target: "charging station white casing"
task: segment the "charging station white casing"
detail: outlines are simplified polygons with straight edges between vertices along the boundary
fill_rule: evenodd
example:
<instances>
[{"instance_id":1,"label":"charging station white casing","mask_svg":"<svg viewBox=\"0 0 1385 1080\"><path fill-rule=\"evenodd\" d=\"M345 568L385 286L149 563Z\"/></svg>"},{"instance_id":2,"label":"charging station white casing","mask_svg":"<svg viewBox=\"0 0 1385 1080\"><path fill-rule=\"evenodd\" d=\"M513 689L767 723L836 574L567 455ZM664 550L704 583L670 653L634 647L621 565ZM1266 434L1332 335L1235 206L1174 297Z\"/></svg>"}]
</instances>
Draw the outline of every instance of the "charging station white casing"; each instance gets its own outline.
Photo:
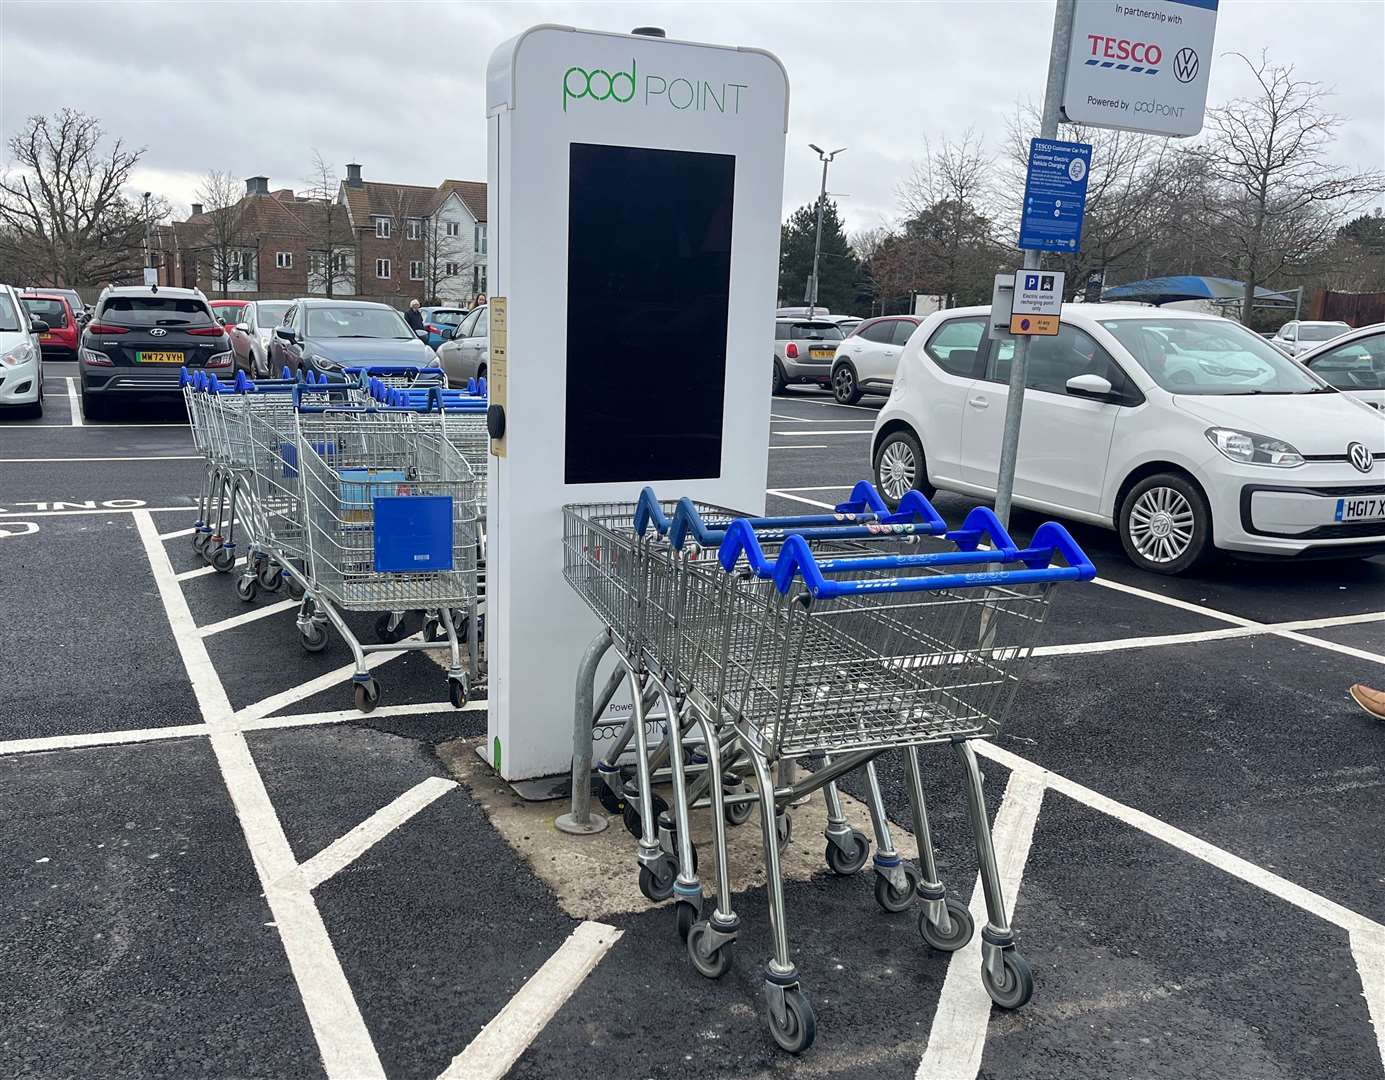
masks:
<instances>
[{"instance_id":1,"label":"charging station white casing","mask_svg":"<svg viewBox=\"0 0 1385 1080\"><path fill-rule=\"evenodd\" d=\"M487 756L507 781L566 773L571 763L575 679L582 653L601 626L562 577L562 507L567 503L635 501L645 481L568 483L564 465L569 363L602 364L602 341L568 342L570 157L574 143L734 156L724 387L719 472L702 478L652 481L659 498L692 497L762 515L767 475L770 380L789 84L782 64L768 52L542 24L498 46L487 65L489 278L492 299L506 299L505 451L490 460L488 485L487 640L489 695ZM648 361L666 374L667 393L676 399L698 358L699 341L672 339ZM615 302L609 318L632 317Z\"/></svg>"}]
</instances>

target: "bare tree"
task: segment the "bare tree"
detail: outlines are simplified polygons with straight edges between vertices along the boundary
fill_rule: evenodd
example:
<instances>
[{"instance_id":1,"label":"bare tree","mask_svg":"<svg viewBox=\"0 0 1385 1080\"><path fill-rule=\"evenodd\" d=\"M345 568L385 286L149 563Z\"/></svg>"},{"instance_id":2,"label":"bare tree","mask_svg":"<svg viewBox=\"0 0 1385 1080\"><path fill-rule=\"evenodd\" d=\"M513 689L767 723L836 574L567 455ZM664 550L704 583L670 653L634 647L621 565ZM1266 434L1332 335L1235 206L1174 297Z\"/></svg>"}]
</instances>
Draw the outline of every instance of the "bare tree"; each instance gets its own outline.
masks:
<instances>
[{"instance_id":1,"label":"bare tree","mask_svg":"<svg viewBox=\"0 0 1385 1080\"><path fill-rule=\"evenodd\" d=\"M463 274L475 265L475 260L469 248L460 236L448 236L446 230L447 223L435 213L424 222L424 291L430 303L442 303L442 287L453 277Z\"/></svg>"},{"instance_id":2,"label":"bare tree","mask_svg":"<svg viewBox=\"0 0 1385 1080\"><path fill-rule=\"evenodd\" d=\"M123 191L145 150L127 148L119 137L108 143L97 118L66 107L50 117L34 114L7 143L12 164L0 179L0 276L32 283L71 287L138 278L147 228L167 215L168 205L162 198L130 199Z\"/></svg>"},{"instance_id":3,"label":"bare tree","mask_svg":"<svg viewBox=\"0 0 1385 1080\"><path fill-rule=\"evenodd\" d=\"M230 172L208 170L197 193L207 219L205 230L205 250L209 252L211 278L222 296L226 297L232 281L245 278L246 261L244 255L246 216L242 189Z\"/></svg>"},{"instance_id":4,"label":"bare tree","mask_svg":"<svg viewBox=\"0 0 1385 1080\"><path fill-rule=\"evenodd\" d=\"M925 140L925 154L899 188L900 203L906 215L904 237L915 249L912 258L922 274L919 286L942 297L945 308L976 300L978 290L988 295L997 253L993 235L991 178L996 170L993 158L985 151L983 140L970 128L957 140L945 139L936 150Z\"/></svg>"},{"instance_id":5,"label":"bare tree","mask_svg":"<svg viewBox=\"0 0 1385 1080\"><path fill-rule=\"evenodd\" d=\"M308 226L309 273L308 286L310 292L321 292L328 296L356 291L356 278L359 268L354 267L356 245L346 207L339 202L339 181L334 171L318 151L314 150L311 176L305 183L303 197L313 204L313 213L303 215Z\"/></svg>"},{"instance_id":6,"label":"bare tree","mask_svg":"<svg viewBox=\"0 0 1385 1080\"><path fill-rule=\"evenodd\" d=\"M1245 283L1240 319L1249 323L1257 284L1325 246L1344 219L1385 189L1385 173L1378 171L1354 172L1327 159L1342 119L1324 107L1329 93L1321 84L1295 78L1293 67L1271 64L1264 52L1256 62L1237 52L1258 84L1258 92L1207 111L1208 138L1196 149L1209 178L1208 197L1201 207L1233 252Z\"/></svg>"}]
</instances>

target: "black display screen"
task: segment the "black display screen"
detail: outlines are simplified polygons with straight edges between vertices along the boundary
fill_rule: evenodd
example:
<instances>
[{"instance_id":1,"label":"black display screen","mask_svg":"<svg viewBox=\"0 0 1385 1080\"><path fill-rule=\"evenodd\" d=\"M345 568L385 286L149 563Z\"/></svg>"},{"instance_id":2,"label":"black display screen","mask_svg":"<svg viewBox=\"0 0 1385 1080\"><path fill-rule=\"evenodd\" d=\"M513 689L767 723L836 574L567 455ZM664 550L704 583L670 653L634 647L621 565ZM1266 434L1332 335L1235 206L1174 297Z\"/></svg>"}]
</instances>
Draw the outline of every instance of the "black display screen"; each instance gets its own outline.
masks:
<instances>
[{"instance_id":1,"label":"black display screen","mask_svg":"<svg viewBox=\"0 0 1385 1080\"><path fill-rule=\"evenodd\" d=\"M729 155L575 143L570 147L565 454L565 480L568 484L708 478L720 475L735 159Z\"/></svg>"}]
</instances>

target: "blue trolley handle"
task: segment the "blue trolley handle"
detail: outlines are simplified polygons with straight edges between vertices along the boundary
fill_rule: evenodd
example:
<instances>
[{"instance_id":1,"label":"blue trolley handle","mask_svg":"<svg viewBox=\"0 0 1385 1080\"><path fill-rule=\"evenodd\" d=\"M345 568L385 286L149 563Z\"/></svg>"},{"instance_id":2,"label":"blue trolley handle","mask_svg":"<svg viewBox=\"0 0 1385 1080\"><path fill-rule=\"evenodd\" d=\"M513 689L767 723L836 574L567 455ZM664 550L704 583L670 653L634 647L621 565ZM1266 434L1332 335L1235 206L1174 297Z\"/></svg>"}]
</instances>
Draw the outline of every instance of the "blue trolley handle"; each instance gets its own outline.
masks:
<instances>
[{"instance_id":1,"label":"blue trolley handle","mask_svg":"<svg viewBox=\"0 0 1385 1080\"><path fill-rule=\"evenodd\" d=\"M1013 553L1007 561L1022 561L1026 569L868 579L837 580L826 577L802 536L791 536L785 543L776 564L766 573L760 568L766 564L762 553L758 553L760 566L755 567L758 576L771 577L779 593L787 594L796 575L801 578L812 597L823 599L869 593L903 593L1007 585L1039 584L1063 581L1088 581L1096 577L1096 568L1064 527L1052 521L1039 526L1028 548ZM954 554L953 564L1001 560L1002 552L963 552ZM889 568L889 557L866 559L867 568ZM852 560L834 560L838 571L852 568ZM723 544L722 567L727 568L727 546ZM1053 565L1054 555L1061 555L1066 565ZM917 557L899 557L901 568L911 565L907 560ZM937 560L933 565L946 564L946 560Z\"/></svg>"}]
</instances>

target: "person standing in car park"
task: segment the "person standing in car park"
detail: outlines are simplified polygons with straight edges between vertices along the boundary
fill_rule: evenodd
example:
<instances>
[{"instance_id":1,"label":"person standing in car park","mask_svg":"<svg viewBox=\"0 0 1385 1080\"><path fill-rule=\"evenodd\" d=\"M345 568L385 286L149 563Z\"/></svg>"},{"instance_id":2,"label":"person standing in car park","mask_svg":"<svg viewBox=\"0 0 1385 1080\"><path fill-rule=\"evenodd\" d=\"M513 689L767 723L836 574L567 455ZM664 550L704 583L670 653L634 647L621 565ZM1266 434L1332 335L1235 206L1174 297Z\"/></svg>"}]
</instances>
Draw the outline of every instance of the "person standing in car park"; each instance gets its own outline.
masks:
<instances>
[{"instance_id":1,"label":"person standing in car park","mask_svg":"<svg viewBox=\"0 0 1385 1080\"><path fill-rule=\"evenodd\" d=\"M420 331L424 329L424 323L420 308L420 301L414 298L410 303L409 309L405 313L406 320L411 328L416 334Z\"/></svg>"}]
</instances>

